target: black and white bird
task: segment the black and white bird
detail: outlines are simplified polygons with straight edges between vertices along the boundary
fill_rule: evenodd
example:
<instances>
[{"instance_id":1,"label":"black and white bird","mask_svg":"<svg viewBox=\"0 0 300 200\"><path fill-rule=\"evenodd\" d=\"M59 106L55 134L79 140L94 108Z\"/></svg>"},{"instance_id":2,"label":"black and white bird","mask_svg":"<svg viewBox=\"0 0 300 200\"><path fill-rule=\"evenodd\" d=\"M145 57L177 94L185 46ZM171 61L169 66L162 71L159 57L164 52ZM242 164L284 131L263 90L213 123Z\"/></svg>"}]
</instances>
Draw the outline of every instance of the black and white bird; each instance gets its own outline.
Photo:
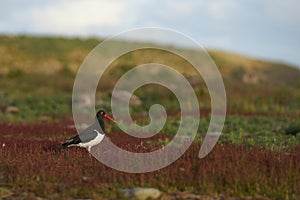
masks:
<instances>
[{"instance_id":1,"label":"black and white bird","mask_svg":"<svg viewBox=\"0 0 300 200\"><path fill-rule=\"evenodd\" d=\"M94 123L84 130L77 135L71 138L61 146L64 148L71 146L75 146L84 147L90 152L92 147L98 144L103 140L105 135L105 131L104 118L105 118L113 122L116 122L113 118L106 114L104 110L99 110L96 115L96 118Z\"/></svg>"}]
</instances>

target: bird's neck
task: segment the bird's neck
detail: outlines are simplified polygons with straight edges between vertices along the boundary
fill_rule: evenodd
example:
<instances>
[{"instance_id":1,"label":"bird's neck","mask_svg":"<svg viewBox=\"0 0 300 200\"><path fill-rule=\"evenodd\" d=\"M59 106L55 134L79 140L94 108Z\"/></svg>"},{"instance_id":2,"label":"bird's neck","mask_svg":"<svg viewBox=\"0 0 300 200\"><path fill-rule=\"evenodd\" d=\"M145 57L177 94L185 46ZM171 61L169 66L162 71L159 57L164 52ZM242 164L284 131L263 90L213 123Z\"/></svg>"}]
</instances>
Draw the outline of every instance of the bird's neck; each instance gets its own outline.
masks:
<instances>
[{"instance_id":1,"label":"bird's neck","mask_svg":"<svg viewBox=\"0 0 300 200\"><path fill-rule=\"evenodd\" d=\"M98 124L99 122L100 128L101 128L104 133L105 131L105 127L104 120L102 119L98 119Z\"/></svg>"}]
</instances>

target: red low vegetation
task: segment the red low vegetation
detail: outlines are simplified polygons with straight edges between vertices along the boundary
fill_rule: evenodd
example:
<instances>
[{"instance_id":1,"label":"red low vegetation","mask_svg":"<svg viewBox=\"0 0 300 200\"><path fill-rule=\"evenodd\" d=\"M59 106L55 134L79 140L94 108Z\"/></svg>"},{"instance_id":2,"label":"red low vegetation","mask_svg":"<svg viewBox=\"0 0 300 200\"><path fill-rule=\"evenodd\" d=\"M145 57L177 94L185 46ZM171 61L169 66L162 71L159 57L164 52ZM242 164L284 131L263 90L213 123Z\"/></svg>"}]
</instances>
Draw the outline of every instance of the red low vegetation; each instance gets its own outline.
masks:
<instances>
[{"instance_id":1,"label":"red low vegetation","mask_svg":"<svg viewBox=\"0 0 300 200\"><path fill-rule=\"evenodd\" d=\"M166 192L179 191L188 191L206 194L219 193L238 196L243 195L263 195L271 197L292 198L300 198L300 146L285 152L275 152L257 147L249 147L245 145L218 144L206 158L198 159L200 144L192 144L185 154L170 166L154 172L142 174L131 174L117 171L107 167L91 156L85 149L73 147L63 150L59 147L62 141L76 133L74 129L66 127L65 123L42 123L40 124L20 124L16 125L2 124L0 130L0 186L5 186L16 192L31 192L43 196L49 196L56 194L67 196L89 197L94 194L100 194L104 191L113 192L123 188L138 186L156 187ZM118 146L123 146L130 149L130 140L121 138L119 133L112 133L107 135L114 141L118 141ZM134 143L132 148L137 148L138 143Z\"/></svg>"}]
</instances>

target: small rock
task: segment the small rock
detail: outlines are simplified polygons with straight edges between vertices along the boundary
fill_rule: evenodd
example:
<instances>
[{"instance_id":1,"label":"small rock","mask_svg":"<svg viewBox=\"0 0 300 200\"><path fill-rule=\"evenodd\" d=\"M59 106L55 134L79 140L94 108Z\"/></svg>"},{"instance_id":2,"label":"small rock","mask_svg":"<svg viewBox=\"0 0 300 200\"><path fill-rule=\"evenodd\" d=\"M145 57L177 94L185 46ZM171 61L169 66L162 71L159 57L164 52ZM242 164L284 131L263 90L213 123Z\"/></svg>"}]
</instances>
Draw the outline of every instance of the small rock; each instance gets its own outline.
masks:
<instances>
[{"instance_id":1,"label":"small rock","mask_svg":"<svg viewBox=\"0 0 300 200\"><path fill-rule=\"evenodd\" d=\"M202 82L203 84L203 79L201 77L197 76L188 76L187 79L190 83L192 86L199 86Z\"/></svg>"},{"instance_id":2,"label":"small rock","mask_svg":"<svg viewBox=\"0 0 300 200\"><path fill-rule=\"evenodd\" d=\"M17 107L13 106L7 106L5 110L5 113L10 113L14 114L19 113L19 109Z\"/></svg>"},{"instance_id":3,"label":"small rock","mask_svg":"<svg viewBox=\"0 0 300 200\"><path fill-rule=\"evenodd\" d=\"M47 116L42 116L41 115L40 120L45 122L50 121L51 117Z\"/></svg>"},{"instance_id":4,"label":"small rock","mask_svg":"<svg viewBox=\"0 0 300 200\"><path fill-rule=\"evenodd\" d=\"M157 199L161 196L162 192L160 190L153 188L142 188L138 187L136 188L128 189L124 189L122 192L123 196L127 198L138 200L156 199Z\"/></svg>"},{"instance_id":5,"label":"small rock","mask_svg":"<svg viewBox=\"0 0 300 200\"><path fill-rule=\"evenodd\" d=\"M92 104L92 96L91 96L87 94L83 94L75 96L75 100L74 101L75 105L83 108L88 107L90 107Z\"/></svg>"},{"instance_id":6,"label":"small rock","mask_svg":"<svg viewBox=\"0 0 300 200\"><path fill-rule=\"evenodd\" d=\"M7 188L1 187L0 188L0 199L1 199L11 196L13 193L9 190Z\"/></svg>"},{"instance_id":7,"label":"small rock","mask_svg":"<svg viewBox=\"0 0 300 200\"><path fill-rule=\"evenodd\" d=\"M129 104L131 105L129 106L141 106L142 104L142 102L139 97L136 96L127 91L123 90L118 90L120 91L115 91L115 98L119 101L123 102L130 98Z\"/></svg>"}]
</instances>

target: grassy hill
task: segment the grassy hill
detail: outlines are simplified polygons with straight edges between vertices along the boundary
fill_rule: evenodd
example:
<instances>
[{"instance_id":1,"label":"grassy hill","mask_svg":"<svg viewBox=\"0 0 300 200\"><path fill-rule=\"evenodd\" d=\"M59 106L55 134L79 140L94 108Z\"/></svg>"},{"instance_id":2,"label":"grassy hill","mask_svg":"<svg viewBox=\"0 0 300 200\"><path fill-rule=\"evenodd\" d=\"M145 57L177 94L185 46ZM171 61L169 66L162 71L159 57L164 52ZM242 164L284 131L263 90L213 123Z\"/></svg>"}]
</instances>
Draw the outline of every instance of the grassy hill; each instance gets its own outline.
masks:
<instances>
[{"instance_id":1,"label":"grassy hill","mask_svg":"<svg viewBox=\"0 0 300 200\"><path fill-rule=\"evenodd\" d=\"M78 38L44 37L20 36L12 36L0 35L0 73L5 74L17 70L24 72L35 73L44 73L48 74L55 73L66 68L70 69L72 72L76 72L83 60L91 50L99 44L101 40L94 38L84 39ZM299 86L300 82L300 70L292 66L282 63L277 63L258 60L232 53L209 50L208 52L215 62L222 74L224 78L244 78L246 81L248 75L249 82L281 82L291 85ZM157 60L157 52L151 52L143 53L135 52L130 55L130 60L126 56L117 63L119 65L131 65L153 61ZM165 53L162 56L160 51L159 54L163 61L170 64L177 63L179 60L173 60L173 57ZM182 61L181 65L186 66Z\"/></svg>"},{"instance_id":2,"label":"grassy hill","mask_svg":"<svg viewBox=\"0 0 300 200\"><path fill-rule=\"evenodd\" d=\"M93 48L101 41L95 38L86 38L38 37L21 35L17 36L0 35L0 82L1 86L0 99L0 108L4 114L6 108L11 105L20 107L23 111L33 113L33 118L42 115L48 115L53 116L70 113L70 105L73 82L77 71L84 59ZM258 60L227 52L209 50L208 52L218 67L224 80L228 99L228 106L231 111L238 112L256 112L299 113L300 103L300 69L285 64ZM110 66L110 70L103 79L102 90L109 99L109 94L116 80L129 69L139 64L154 62L171 65L178 69L189 79L202 103L202 107L209 108L209 96L205 84L195 77L195 72L185 60L175 57L167 52L151 50L145 51L135 51L122 56ZM153 93L158 93L156 100L170 100L170 94L164 89L160 88L153 90L146 87L144 91L137 92L144 102L152 103L143 97L146 91L149 97ZM197 50L183 50L188 52L197 55ZM29 117L20 115L25 119ZM35 106L27 106L31 104Z\"/></svg>"}]
</instances>

